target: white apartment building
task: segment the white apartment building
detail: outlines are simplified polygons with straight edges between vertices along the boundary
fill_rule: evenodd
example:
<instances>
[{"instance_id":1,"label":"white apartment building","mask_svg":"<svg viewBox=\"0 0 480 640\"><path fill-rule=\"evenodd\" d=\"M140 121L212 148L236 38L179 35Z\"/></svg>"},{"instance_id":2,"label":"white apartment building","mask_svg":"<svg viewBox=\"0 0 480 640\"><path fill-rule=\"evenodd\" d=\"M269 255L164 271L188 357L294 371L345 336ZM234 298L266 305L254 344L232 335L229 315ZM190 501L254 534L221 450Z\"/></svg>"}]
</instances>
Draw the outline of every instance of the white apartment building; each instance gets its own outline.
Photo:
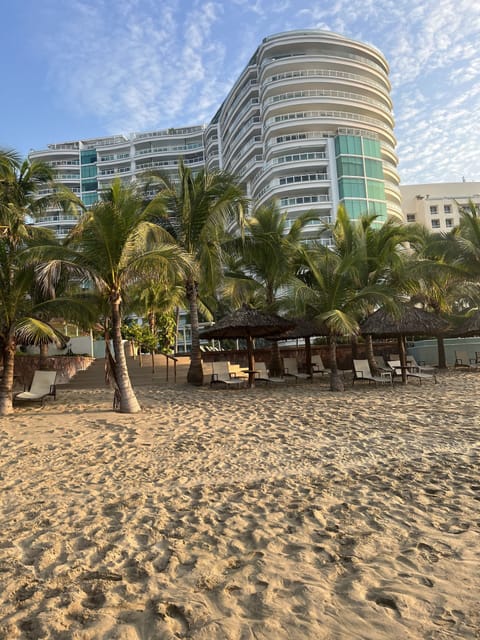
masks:
<instances>
[{"instance_id":1,"label":"white apartment building","mask_svg":"<svg viewBox=\"0 0 480 640\"><path fill-rule=\"evenodd\" d=\"M325 222L334 221L338 205L343 204L351 217L356 218L363 213L376 213L381 221L390 216L402 218L388 65L382 54L372 46L326 31L307 30L282 33L264 38L209 125L117 136L50 145L46 150L32 152L29 157L42 159L58 169L58 178L80 196L87 207L97 201L99 192L108 186L115 176L129 182L147 169L160 168L175 172L180 158L194 168L223 168L239 176L255 207L274 199L291 221L305 211L315 210L317 218L310 227L308 235L317 235ZM60 235L65 235L75 222L56 210L51 210L38 223L50 226Z\"/></svg>"},{"instance_id":2,"label":"white apartment building","mask_svg":"<svg viewBox=\"0 0 480 640\"><path fill-rule=\"evenodd\" d=\"M460 222L460 210L471 201L475 203L480 212L480 182L460 182L456 183L436 183L399 186L402 198L402 206L404 221L408 223L418 223L423 225L433 232L448 232Z\"/></svg>"}]
</instances>

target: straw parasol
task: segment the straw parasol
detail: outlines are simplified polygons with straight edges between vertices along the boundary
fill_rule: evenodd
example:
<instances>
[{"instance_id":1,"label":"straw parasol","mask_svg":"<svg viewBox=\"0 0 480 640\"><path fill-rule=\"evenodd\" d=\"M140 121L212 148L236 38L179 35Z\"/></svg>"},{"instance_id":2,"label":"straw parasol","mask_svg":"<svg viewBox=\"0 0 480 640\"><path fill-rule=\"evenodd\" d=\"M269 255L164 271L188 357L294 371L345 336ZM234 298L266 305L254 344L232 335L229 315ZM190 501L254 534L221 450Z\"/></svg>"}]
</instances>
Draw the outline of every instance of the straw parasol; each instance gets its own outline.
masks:
<instances>
[{"instance_id":1,"label":"straw parasol","mask_svg":"<svg viewBox=\"0 0 480 640\"><path fill-rule=\"evenodd\" d=\"M464 337L469 336L476 336L480 335L480 311L475 311L461 322L457 328L452 331L452 335L460 336Z\"/></svg>"},{"instance_id":2,"label":"straw parasol","mask_svg":"<svg viewBox=\"0 0 480 640\"><path fill-rule=\"evenodd\" d=\"M311 353L311 347L310 338L316 336L323 336L328 334L328 330L323 324L304 318L290 318L294 325L292 328L278 335L274 336L269 339L276 340L285 340L303 338L305 342L305 353L307 373L312 374Z\"/></svg>"},{"instance_id":3,"label":"straw parasol","mask_svg":"<svg viewBox=\"0 0 480 640\"><path fill-rule=\"evenodd\" d=\"M249 370L249 385L252 386L255 374L254 371L255 366L254 357L254 338L261 337L267 337L279 334L293 327L294 323L279 316L271 314L266 314L245 304L240 308L222 318L211 327L200 332L200 337L211 339L232 338L245 338L247 342L248 370Z\"/></svg>"},{"instance_id":4,"label":"straw parasol","mask_svg":"<svg viewBox=\"0 0 480 640\"><path fill-rule=\"evenodd\" d=\"M435 336L444 335L449 327L449 323L441 317L410 305L405 305L400 309L397 315L382 308L376 311L359 324L362 334L369 334L376 337L398 337L399 351L402 369L402 381L406 383L406 355L405 338L409 335L422 335Z\"/></svg>"}]
</instances>

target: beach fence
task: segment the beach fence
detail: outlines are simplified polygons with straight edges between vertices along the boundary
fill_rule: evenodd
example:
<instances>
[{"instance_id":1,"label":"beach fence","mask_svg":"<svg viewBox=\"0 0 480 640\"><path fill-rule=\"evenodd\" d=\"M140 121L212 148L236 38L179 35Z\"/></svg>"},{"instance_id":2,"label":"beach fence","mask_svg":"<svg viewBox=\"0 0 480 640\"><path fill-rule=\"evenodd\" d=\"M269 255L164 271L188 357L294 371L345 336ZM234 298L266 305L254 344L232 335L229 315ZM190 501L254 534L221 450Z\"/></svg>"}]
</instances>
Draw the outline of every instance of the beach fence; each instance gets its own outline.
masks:
<instances>
[{"instance_id":1,"label":"beach fence","mask_svg":"<svg viewBox=\"0 0 480 640\"><path fill-rule=\"evenodd\" d=\"M469 337L467 338L447 338L444 340L447 365L454 366L455 362L455 351L461 351L466 352L469 358L475 359L476 352L480 352L480 337ZM414 356L417 362L423 362L434 365L438 365L438 351L436 338L409 343L407 350L408 354Z\"/></svg>"}]
</instances>

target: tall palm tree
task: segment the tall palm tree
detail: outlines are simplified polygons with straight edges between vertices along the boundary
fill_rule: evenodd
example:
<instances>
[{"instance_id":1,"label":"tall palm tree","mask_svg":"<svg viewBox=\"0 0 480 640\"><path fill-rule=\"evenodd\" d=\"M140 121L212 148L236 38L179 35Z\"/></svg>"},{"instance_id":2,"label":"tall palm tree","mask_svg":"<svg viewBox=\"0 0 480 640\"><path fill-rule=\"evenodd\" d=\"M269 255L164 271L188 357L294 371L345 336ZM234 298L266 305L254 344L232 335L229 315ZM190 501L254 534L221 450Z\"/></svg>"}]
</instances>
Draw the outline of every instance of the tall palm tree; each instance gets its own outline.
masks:
<instances>
[{"instance_id":1,"label":"tall palm tree","mask_svg":"<svg viewBox=\"0 0 480 640\"><path fill-rule=\"evenodd\" d=\"M173 244L167 242L168 237L159 226L150 220L151 209L142 196L133 186L125 187L119 181L115 181L103 195L101 201L88 210L73 230L61 260L51 262L43 268L41 274L45 280L54 282L59 272L59 266L68 265L74 274L90 278L99 294L108 300L109 306L114 357L112 362L117 393L114 403L121 413L133 413L141 410L130 381L121 333L123 301L129 287L148 276L167 282L176 280L180 272L184 277L189 267L188 257Z\"/></svg>"},{"instance_id":2,"label":"tall palm tree","mask_svg":"<svg viewBox=\"0 0 480 640\"><path fill-rule=\"evenodd\" d=\"M199 385L203 384L203 376L199 332L199 296L203 293L211 293L218 285L221 279L223 250L222 246L227 230L233 226L242 229L246 202L242 188L230 174L219 170L210 172L204 169L195 174L181 160L178 170L178 177L174 179L161 171L150 175L159 190L153 203L163 209L162 224L178 247L191 257L194 269L186 274L184 284L189 307L192 339L190 362L187 378L189 383Z\"/></svg>"},{"instance_id":3,"label":"tall palm tree","mask_svg":"<svg viewBox=\"0 0 480 640\"><path fill-rule=\"evenodd\" d=\"M307 225L318 217L314 212L307 212L300 216L290 225L286 213L280 212L275 202L271 202L254 210L251 217L246 220L244 237L231 240L226 246L227 261L223 294L232 301L235 308L246 302L269 313L278 313L287 296L295 275L295 261L301 246L302 234ZM281 372L280 354L278 341L273 341L272 359L269 365L270 372L275 375Z\"/></svg>"},{"instance_id":4,"label":"tall palm tree","mask_svg":"<svg viewBox=\"0 0 480 640\"><path fill-rule=\"evenodd\" d=\"M295 288L296 301L304 314L314 318L327 328L331 374L331 391L343 391L343 381L339 374L336 355L336 344L339 336L356 336L359 332L359 321L376 303L391 304L394 292L389 283L389 274L395 266L395 249L406 240L402 230L387 223L382 227L375 227L376 216L366 216L354 221L349 219L343 207L339 207L335 224L330 229L332 236L332 246L328 248L318 243L303 250Z\"/></svg>"},{"instance_id":5,"label":"tall palm tree","mask_svg":"<svg viewBox=\"0 0 480 640\"><path fill-rule=\"evenodd\" d=\"M469 273L471 265L470 259L465 264L458 246L459 229L455 228L451 232L444 234L432 233L423 227L414 246L414 252L406 268L414 274L410 293L413 301L436 314L449 318L453 321L467 309L478 304L480 281L476 282ZM440 369L447 369L444 337L438 335L437 342L438 365Z\"/></svg>"},{"instance_id":6,"label":"tall palm tree","mask_svg":"<svg viewBox=\"0 0 480 640\"><path fill-rule=\"evenodd\" d=\"M408 293L415 279L406 266L409 262L410 250L410 243L417 241L420 231L417 226L400 224L392 219L380 224L376 215L363 215L357 220L350 220L342 207L339 211L333 232L334 246L333 250L345 257L351 256L350 264L358 289L375 291L371 304L363 308L366 313L371 313L379 303L394 310L399 302L408 298ZM373 371L376 367L372 338L369 334L366 338L366 356Z\"/></svg>"},{"instance_id":7,"label":"tall palm tree","mask_svg":"<svg viewBox=\"0 0 480 640\"><path fill-rule=\"evenodd\" d=\"M0 385L0 415L7 415L13 411L12 398L13 394L14 358L17 344L24 342L40 345L49 341L54 342L60 338L59 334L45 319L45 311L48 298L39 299L35 266L28 250L42 242L54 244L51 232L32 225L31 221L49 205L69 202L76 203L76 197L54 185L52 170L42 162L23 160L15 151L0 151L0 347L4 370ZM47 196L39 197L39 191L47 186L52 193Z\"/></svg>"}]
</instances>

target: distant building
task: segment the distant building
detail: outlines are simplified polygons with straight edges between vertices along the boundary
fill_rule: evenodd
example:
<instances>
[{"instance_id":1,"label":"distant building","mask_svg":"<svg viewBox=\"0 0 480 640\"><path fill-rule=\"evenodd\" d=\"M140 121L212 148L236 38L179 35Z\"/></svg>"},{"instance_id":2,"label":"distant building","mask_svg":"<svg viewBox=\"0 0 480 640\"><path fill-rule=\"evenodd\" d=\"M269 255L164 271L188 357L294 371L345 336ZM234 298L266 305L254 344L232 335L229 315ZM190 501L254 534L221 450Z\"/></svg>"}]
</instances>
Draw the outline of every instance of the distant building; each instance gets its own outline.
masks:
<instances>
[{"instance_id":1,"label":"distant building","mask_svg":"<svg viewBox=\"0 0 480 640\"><path fill-rule=\"evenodd\" d=\"M307 30L282 33L264 38L209 125L134 134L130 137L115 136L49 145L46 150L32 152L29 157L42 159L58 169L58 179L79 195L88 207L97 201L100 192L117 176L128 183L146 170L158 168L175 173L180 157L192 168L223 168L235 174L244 182L247 194L258 205L274 199L291 222L303 212L314 210L317 216L306 233L315 237L325 222L334 221L339 203L343 204L352 219L364 213L376 213L381 221L390 216L402 218L393 118L388 65L382 54L372 46L327 31ZM75 222L57 210L50 210L39 223L54 228L58 235L65 235Z\"/></svg>"},{"instance_id":2,"label":"distant building","mask_svg":"<svg viewBox=\"0 0 480 640\"><path fill-rule=\"evenodd\" d=\"M408 223L418 223L423 225L433 232L447 232L459 224L460 210L472 200L480 211L480 182L459 182L457 183L440 183L409 185L401 185L400 190L402 198L402 206L404 221Z\"/></svg>"}]
</instances>

